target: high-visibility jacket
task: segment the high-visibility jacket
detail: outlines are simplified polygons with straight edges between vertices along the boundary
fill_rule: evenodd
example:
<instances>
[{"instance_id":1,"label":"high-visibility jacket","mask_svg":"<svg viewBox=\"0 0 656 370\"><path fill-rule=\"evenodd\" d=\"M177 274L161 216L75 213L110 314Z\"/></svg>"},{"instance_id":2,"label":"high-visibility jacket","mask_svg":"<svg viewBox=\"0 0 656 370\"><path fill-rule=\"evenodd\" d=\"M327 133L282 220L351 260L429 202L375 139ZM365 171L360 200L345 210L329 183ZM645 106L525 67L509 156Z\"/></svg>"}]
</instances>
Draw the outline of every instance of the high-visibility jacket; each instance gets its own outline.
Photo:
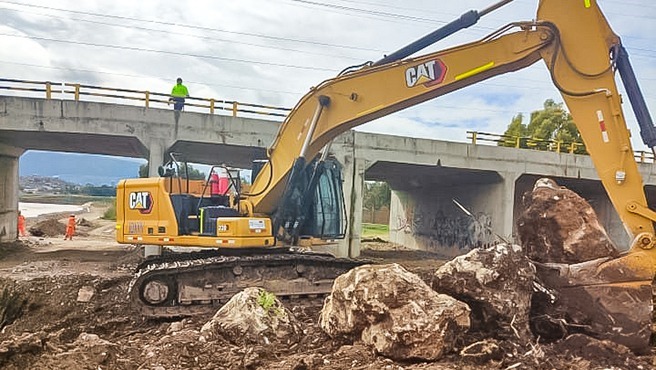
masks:
<instances>
[{"instance_id":1,"label":"high-visibility jacket","mask_svg":"<svg viewBox=\"0 0 656 370\"><path fill-rule=\"evenodd\" d=\"M21 234L21 235L25 234L25 218L23 215L19 215L18 218L18 229Z\"/></svg>"},{"instance_id":2,"label":"high-visibility jacket","mask_svg":"<svg viewBox=\"0 0 656 370\"><path fill-rule=\"evenodd\" d=\"M173 88L171 94L172 96L177 97L185 97L189 96L188 90L187 87L182 84L176 84Z\"/></svg>"},{"instance_id":3,"label":"high-visibility jacket","mask_svg":"<svg viewBox=\"0 0 656 370\"><path fill-rule=\"evenodd\" d=\"M76 224L76 220L74 216L70 216L68 220L66 231L66 234L69 235L73 235L73 232L74 234Z\"/></svg>"}]
</instances>

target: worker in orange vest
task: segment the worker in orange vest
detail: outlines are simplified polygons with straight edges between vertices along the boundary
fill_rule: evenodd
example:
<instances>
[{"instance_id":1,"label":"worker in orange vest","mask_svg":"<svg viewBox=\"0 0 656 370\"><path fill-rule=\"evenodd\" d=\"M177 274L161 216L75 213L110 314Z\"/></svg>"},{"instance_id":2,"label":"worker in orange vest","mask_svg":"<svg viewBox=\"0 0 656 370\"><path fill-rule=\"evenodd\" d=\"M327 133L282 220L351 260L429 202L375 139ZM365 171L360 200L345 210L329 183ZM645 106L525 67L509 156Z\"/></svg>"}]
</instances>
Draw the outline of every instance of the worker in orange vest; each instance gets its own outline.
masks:
<instances>
[{"instance_id":1,"label":"worker in orange vest","mask_svg":"<svg viewBox=\"0 0 656 370\"><path fill-rule=\"evenodd\" d=\"M25 225L25 218L22 214L21 211L18 211L18 231L20 236L26 236Z\"/></svg>"},{"instance_id":2,"label":"worker in orange vest","mask_svg":"<svg viewBox=\"0 0 656 370\"><path fill-rule=\"evenodd\" d=\"M66 233L64 239L65 240L67 239L72 240L72 238L75 232L76 222L75 215L71 214L69 217L66 229Z\"/></svg>"}]
</instances>

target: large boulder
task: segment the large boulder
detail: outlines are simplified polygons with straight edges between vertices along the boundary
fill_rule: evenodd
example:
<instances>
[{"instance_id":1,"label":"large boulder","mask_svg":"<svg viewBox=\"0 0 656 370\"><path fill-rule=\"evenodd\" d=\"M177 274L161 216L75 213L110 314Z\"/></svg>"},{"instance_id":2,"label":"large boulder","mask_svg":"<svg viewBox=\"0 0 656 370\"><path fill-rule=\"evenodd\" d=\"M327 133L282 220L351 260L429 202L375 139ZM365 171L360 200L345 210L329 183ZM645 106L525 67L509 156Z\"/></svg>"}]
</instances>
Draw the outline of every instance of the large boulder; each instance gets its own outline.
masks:
<instances>
[{"instance_id":1,"label":"large boulder","mask_svg":"<svg viewBox=\"0 0 656 370\"><path fill-rule=\"evenodd\" d=\"M432 284L434 290L454 297L468 304L472 310L472 330L484 332L500 339L514 338L518 336L524 340L532 338L529 327L529 315L535 275L535 268L518 245L499 244L486 248L477 248L464 255L456 257L442 266L434 273Z\"/></svg>"},{"instance_id":2,"label":"large boulder","mask_svg":"<svg viewBox=\"0 0 656 370\"><path fill-rule=\"evenodd\" d=\"M273 342L291 344L299 341L303 332L300 323L293 315L274 295L260 288L250 287L235 295L223 306L219 309L211 320L204 324L201 330L201 335L207 340L218 335L230 342L237 345L252 344L261 344L266 345Z\"/></svg>"},{"instance_id":3,"label":"large boulder","mask_svg":"<svg viewBox=\"0 0 656 370\"><path fill-rule=\"evenodd\" d=\"M587 201L571 190L558 186L553 180L544 178L537 181L532 191L523 195L523 204L525 210L518 219L517 228L521 243L530 259L538 262L547 263L551 262L573 264L604 257L617 257L619 254L606 232L600 223L593 209Z\"/></svg>"},{"instance_id":4,"label":"large boulder","mask_svg":"<svg viewBox=\"0 0 656 370\"><path fill-rule=\"evenodd\" d=\"M637 353L649 350L650 326L652 311L652 296L651 285L654 275L653 266L646 265L640 251L620 256L600 224L591 206L582 198L573 192L558 186L551 179L539 179L532 192L524 196L526 209L519 219L518 232L523 245L536 267L536 276L545 288L534 294L531 324L534 334L544 339L560 339L572 333L584 333L598 339L610 340L628 347Z\"/></svg>"},{"instance_id":5,"label":"large boulder","mask_svg":"<svg viewBox=\"0 0 656 370\"><path fill-rule=\"evenodd\" d=\"M331 294L327 297L319 319L320 327L332 337L354 340L360 339L378 353L397 360L415 359L426 360L436 360L452 350L460 335L468 330L470 325L470 309L466 304L446 295L437 293L416 275L409 272L398 264L358 266L335 280Z\"/></svg>"}]
</instances>

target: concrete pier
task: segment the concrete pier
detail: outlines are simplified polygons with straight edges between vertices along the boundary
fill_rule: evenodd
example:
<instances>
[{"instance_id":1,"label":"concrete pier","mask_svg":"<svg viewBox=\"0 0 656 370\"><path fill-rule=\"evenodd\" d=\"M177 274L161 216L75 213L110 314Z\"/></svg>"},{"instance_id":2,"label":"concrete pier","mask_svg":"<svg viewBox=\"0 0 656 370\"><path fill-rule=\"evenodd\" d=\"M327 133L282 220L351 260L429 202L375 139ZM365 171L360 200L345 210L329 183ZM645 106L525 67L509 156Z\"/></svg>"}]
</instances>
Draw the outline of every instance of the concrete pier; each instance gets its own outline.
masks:
<instances>
[{"instance_id":1,"label":"concrete pier","mask_svg":"<svg viewBox=\"0 0 656 370\"><path fill-rule=\"evenodd\" d=\"M17 222L18 218L18 202L19 194L18 171L18 162L20 155L25 151L21 148L14 147L0 143L0 242L3 242L15 240L18 234Z\"/></svg>"}]
</instances>

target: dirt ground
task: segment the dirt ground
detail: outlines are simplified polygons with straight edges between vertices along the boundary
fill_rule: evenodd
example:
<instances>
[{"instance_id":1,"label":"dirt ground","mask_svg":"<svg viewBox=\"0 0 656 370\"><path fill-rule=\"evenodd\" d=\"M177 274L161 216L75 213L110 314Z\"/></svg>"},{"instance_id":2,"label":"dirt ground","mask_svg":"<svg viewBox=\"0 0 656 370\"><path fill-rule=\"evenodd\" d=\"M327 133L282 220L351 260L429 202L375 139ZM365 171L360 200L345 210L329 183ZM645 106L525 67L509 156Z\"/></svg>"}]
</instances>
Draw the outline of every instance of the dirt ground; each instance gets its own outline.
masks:
<instances>
[{"instance_id":1,"label":"dirt ground","mask_svg":"<svg viewBox=\"0 0 656 370\"><path fill-rule=\"evenodd\" d=\"M134 269L141 259L139 248L120 245L113 241L114 223L98 219L103 210L92 207L86 213L77 215L89 221L91 226L79 227L80 234L71 241L64 241L63 236L22 238L20 242L0 245L0 306L5 307L0 316L0 367L6 369L293 369L619 369L650 369L656 367L656 351L640 357L611 346L603 347L577 346L570 341L552 344L497 342L499 351L483 359L466 359L454 353L435 363L400 363L375 355L372 351L357 343L346 343L331 339L317 325L320 307L315 303L291 301L285 303L303 323L306 335L300 343L293 345L237 346L223 340L207 341L198 334L201 327L210 317L202 316L177 320L158 320L144 319L127 304L127 288ZM445 261L440 256L425 252L410 251L381 242L365 243L363 257L376 262L398 262L429 282L435 269ZM465 336L461 348L480 339L473 334ZM46 218L28 219L28 228ZM66 214L54 218L65 219Z\"/></svg>"}]
</instances>

